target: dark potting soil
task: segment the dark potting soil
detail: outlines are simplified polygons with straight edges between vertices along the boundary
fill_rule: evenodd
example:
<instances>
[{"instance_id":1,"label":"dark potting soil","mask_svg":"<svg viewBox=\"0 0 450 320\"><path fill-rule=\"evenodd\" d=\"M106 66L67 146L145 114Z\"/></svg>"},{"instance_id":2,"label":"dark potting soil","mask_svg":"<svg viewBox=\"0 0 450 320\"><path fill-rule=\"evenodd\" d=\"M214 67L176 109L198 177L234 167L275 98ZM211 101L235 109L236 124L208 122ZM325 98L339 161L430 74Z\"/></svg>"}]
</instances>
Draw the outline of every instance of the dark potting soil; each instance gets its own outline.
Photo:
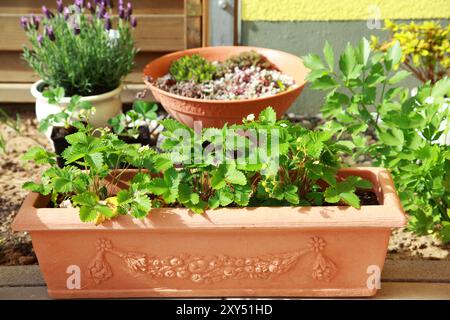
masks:
<instances>
[{"instance_id":1,"label":"dark potting soil","mask_svg":"<svg viewBox=\"0 0 450 320\"><path fill-rule=\"evenodd\" d=\"M130 137L129 136L119 135L119 139L129 144L136 144L138 143L142 145L156 146L156 140L152 138L149 129L149 127L145 125L146 126L141 126L138 128L139 134L140 135L136 138Z\"/></svg>"},{"instance_id":2,"label":"dark potting soil","mask_svg":"<svg viewBox=\"0 0 450 320\"><path fill-rule=\"evenodd\" d=\"M54 146L55 152L58 156L57 158L57 162L58 166L62 168L65 164L65 160L60 156L63 152L69 145L65 138L66 136L74 133L77 132L77 128L70 126L69 128L61 127L53 127L51 135L51 138L53 142Z\"/></svg>"},{"instance_id":3,"label":"dark potting soil","mask_svg":"<svg viewBox=\"0 0 450 320\"><path fill-rule=\"evenodd\" d=\"M359 197L361 204L361 205L365 206L370 205L379 205L378 197L377 197L376 193L370 190L356 190L355 194Z\"/></svg>"}]
</instances>

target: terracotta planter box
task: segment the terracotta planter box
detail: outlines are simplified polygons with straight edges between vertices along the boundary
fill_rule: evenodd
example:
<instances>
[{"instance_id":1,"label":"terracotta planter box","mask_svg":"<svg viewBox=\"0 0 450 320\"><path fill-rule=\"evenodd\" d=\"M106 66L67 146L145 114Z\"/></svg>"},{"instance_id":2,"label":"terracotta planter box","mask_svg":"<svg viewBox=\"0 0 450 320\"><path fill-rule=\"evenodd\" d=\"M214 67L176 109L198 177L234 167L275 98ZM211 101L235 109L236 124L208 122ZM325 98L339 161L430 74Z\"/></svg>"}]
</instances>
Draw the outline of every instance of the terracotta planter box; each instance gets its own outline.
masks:
<instances>
[{"instance_id":1,"label":"terracotta planter box","mask_svg":"<svg viewBox=\"0 0 450 320\"><path fill-rule=\"evenodd\" d=\"M342 169L341 175L358 175L372 181L381 205L363 207L359 210L349 207L330 206L320 207L225 208L211 211L204 215L193 214L182 208L154 209L145 220L139 220L124 216L100 226L80 222L76 209L45 208L49 199L34 193L28 194L13 224L14 231L29 231L51 298L152 297L312 296L316 297L369 296L376 294L377 288L367 284L372 273L383 268L391 228L404 226L405 218L390 176L386 170L375 168Z\"/></svg>"},{"instance_id":2,"label":"terracotta planter box","mask_svg":"<svg viewBox=\"0 0 450 320\"><path fill-rule=\"evenodd\" d=\"M148 77L156 79L167 74L172 62L186 55L198 54L208 60L213 61L223 61L232 56L245 51L254 50L265 56L280 69L282 73L292 76L298 86L273 96L242 100L210 100L189 98L167 92L156 87L150 82L145 80L153 95L173 118L193 128L195 121L201 121L203 128L214 127L222 128L225 123L231 124L241 123L242 119L252 113L257 115L267 107L272 106L280 118L287 111L301 93L306 83L305 78L309 71L304 65L300 58L288 53L276 50L263 48L239 46L221 46L217 47L208 47L191 49L168 54L152 61L144 68L144 80Z\"/></svg>"}]
</instances>

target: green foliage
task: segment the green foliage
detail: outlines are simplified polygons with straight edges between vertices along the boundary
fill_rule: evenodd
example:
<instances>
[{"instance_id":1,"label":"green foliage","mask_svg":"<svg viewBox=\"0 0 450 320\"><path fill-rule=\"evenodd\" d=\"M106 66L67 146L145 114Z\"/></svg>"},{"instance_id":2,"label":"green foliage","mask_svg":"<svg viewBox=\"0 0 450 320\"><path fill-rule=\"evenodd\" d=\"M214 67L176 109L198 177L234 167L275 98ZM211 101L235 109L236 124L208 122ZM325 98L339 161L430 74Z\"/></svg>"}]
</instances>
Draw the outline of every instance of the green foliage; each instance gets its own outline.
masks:
<instances>
[{"instance_id":1,"label":"green foliage","mask_svg":"<svg viewBox=\"0 0 450 320\"><path fill-rule=\"evenodd\" d=\"M1 108L0 109L0 124L3 124L8 127L12 129L15 133L20 134L21 132L20 127L21 129L21 119L19 114L17 113L15 118L14 118L10 116ZM5 152L6 150L7 143L7 139L0 133L0 153Z\"/></svg>"},{"instance_id":2,"label":"green foliage","mask_svg":"<svg viewBox=\"0 0 450 320\"><path fill-rule=\"evenodd\" d=\"M199 83L206 81L212 80L216 72L216 67L210 62L204 58L197 54L194 54L189 56L187 55L180 58L174 61L169 68L169 72L172 77L177 81L193 81Z\"/></svg>"},{"instance_id":3,"label":"green foliage","mask_svg":"<svg viewBox=\"0 0 450 320\"><path fill-rule=\"evenodd\" d=\"M123 79L132 69L134 65L134 58L137 51L134 45L131 22L135 18L117 19L116 30L111 29L111 17L113 13L111 9L102 7L98 2L92 6L95 12L91 12L88 8L71 5L67 7L68 14L56 11L50 15L44 16L40 23L35 23L36 19L23 20L23 26L32 47L24 47L23 57L28 63L50 88L62 87L69 96L75 95L86 96L100 94L110 91L118 87Z\"/></svg>"},{"instance_id":4,"label":"green foliage","mask_svg":"<svg viewBox=\"0 0 450 320\"><path fill-rule=\"evenodd\" d=\"M108 120L108 125L110 125L116 134L122 136L126 136L136 138L139 136L139 128L140 126L148 124L149 121L157 119L157 104L148 102L143 100L136 100L133 104L132 109L125 113L121 113L115 117Z\"/></svg>"},{"instance_id":5,"label":"green foliage","mask_svg":"<svg viewBox=\"0 0 450 320\"><path fill-rule=\"evenodd\" d=\"M67 164L63 169L56 166L56 155L40 147L35 147L29 150L21 159L42 165L50 165L51 167L43 172L40 183L27 182L22 186L28 190L51 196L52 202L58 207L64 200L69 200L73 206L78 207L80 211L80 220L85 221L94 221L98 224L119 214L131 214L137 217L141 217L148 213L150 200L138 180L133 182L128 190L124 189L118 194L112 190L117 190L120 178L128 167L133 165L142 167L153 159L154 151L134 145L129 145L122 141L115 135L103 129L94 129L89 125L84 126L80 121L77 125L79 131L65 137L70 145L62 154Z\"/></svg>"},{"instance_id":6,"label":"green foliage","mask_svg":"<svg viewBox=\"0 0 450 320\"><path fill-rule=\"evenodd\" d=\"M448 211L450 200L450 146L437 144L438 140L449 133L450 127L440 125L449 121L449 109L444 97L450 94L450 78L444 78L432 85L428 82L420 87L412 97L408 89L397 87L398 83L410 74L405 71L396 71L395 66L402 60L402 51L398 42L392 44L385 53L371 52L367 39L362 39L358 47L347 46L339 60L339 71L325 65L318 56L309 55L304 61L311 70L308 78L312 83L312 88L328 91L321 112L329 120L324 127L335 135L347 149L347 152L355 157L366 154L371 156L375 165L389 168L393 175L396 186L404 208L410 215L409 227L418 234L438 233L444 241L449 241L449 218ZM325 49L326 61L333 62L332 49L326 44ZM371 133L377 141L370 145L364 137Z\"/></svg>"},{"instance_id":7,"label":"green foliage","mask_svg":"<svg viewBox=\"0 0 450 320\"><path fill-rule=\"evenodd\" d=\"M51 114L44 119L41 120L38 127L39 131L44 132L49 128L53 126L59 126L67 129L72 125L78 125L73 122L81 121L88 122L89 120L89 116L96 111L95 109L89 101L82 101L79 95L72 96L68 105L66 106L62 106L62 111L55 114ZM56 89L44 91L43 95L48 98L50 103L55 104L60 104L61 100L65 95L65 90L62 88L54 88Z\"/></svg>"},{"instance_id":8,"label":"green foliage","mask_svg":"<svg viewBox=\"0 0 450 320\"><path fill-rule=\"evenodd\" d=\"M347 146L332 141L332 135L326 131L310 131L298 125L292 125L287 121L278 121L274 110L269 107L260 113L259 118L249 117L241 124L219 128L204 129L201 134L195 134L192 129L172 119L163 120L165 141L162 147L165 152L159 154L148 148L129 145L118 139L117 135L106 130L79 125L79 131L65 137L70 145L62 154L67 166L61 168L55 167L55 155L40 148L32 148L23 159L53 166L42 173L41 183L27 182L23 188L50 196L56 207L68 199L73 206L78 207L81 221L93 221L97 224L121 214L130 214L137 218L144 218L152 208L185 206L197 214L209 209L230 206L319 205L326 201L340 205L349 205L359 208L360 204L355 189L369 187L358 178L335 179L340 165L337 157ZM131 165L137 168L137 174L128 182L129 186L124 188L120 178ZM146 115L151 109L137 104L135 108Z\"/></svg>"},{"instance_id":9,"label":"green foliage","mask_svg":"<svg viewBox=\"0 0 450 320\"><path fill-rule=\"evenodd\" d=\"M253 50L249 51L245 51L238 54L232 56L227 59L220 65L219 72L223 74L224 72L234 70L234 68L245 69L252 67L259 67L262 69L276 69L276 67L264 56Z\"/></svg>"}]
</instances>

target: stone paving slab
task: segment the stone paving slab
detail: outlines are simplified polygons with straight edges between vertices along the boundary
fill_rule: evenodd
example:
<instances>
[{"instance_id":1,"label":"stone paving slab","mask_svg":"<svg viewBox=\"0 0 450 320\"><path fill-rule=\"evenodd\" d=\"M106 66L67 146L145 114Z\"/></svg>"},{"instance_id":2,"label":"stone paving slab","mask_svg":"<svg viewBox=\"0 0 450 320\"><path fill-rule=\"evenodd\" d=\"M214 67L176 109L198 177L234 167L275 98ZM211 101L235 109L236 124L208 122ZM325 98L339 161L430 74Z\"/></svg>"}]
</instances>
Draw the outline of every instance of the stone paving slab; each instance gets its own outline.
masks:
<instances>
[{"instance_id":1,"label":"stone paving slab","mask_svg":"<svg viewBox=\"0 0 450 320\"><path fill-rule=\"evenodd\" d=\"M38 265L32 265L28 266L0 266L0 287L11 286L45 286L45 283Z\"/></svg>"},{"instance_id":2,"label":"stone paving slab","mask_svg":"<svg viewBox=\"0 0 450 320\"><path fill-rule=\"evenodd\" d=\"M449 261L439 260L391 260L387 259L382 276L382 288L373 299L441 299L450 300L450 265ZM49 299L44 280L38 266L34 265L32 266L6 266L0 267L0 299L17 299L40 300Z\"/></svg>"}]
</instances>

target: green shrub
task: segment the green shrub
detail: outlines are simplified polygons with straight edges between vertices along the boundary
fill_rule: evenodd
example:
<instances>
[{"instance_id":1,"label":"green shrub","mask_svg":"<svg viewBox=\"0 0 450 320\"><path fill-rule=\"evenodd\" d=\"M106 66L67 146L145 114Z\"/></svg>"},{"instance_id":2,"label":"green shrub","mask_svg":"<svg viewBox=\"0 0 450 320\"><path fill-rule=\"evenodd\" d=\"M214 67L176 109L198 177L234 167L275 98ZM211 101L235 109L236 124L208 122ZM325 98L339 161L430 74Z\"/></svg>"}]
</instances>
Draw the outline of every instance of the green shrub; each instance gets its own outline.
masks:
<instances>
[{"instance_id":1,"label":"green shrub","mask_svg":"<svg viewBox=\"0 0 450 320\"><path fill-rule=\"evenodd\" d=\"M141 147L127 144L106 129L94 129L101 135L93 135L93 128L80 122L74 124L80 131L65 137L70 145L63 153L66 165L63 169L53 166L42 174L40 183L28 182L24 185L25 189L51 196L56 207L68 200L74 207L79 207L81 220L99 223L118 214L130 214L139 218L145 217L153 207L185 207L197 213L202 213L206 210L229 206L240 207L253 206L320 205L324 202L360 207L360 201L355 192L358 188L371 188L371 183L353 175L339 180L336 175L340 166L339 153L349 150L345 144L333 142L328 131L310 131L298 125L291 125L287 120L277 121L275 111L267 107L256 120L251 116L240 125L226 126L220 129L205 129L201 135L197 134L190 128L172 119L163 120L165 140L161 147L166 152L158 153L147 146ZM40 164L55 164L55 155L40 148L33 148L24 156L24 160L32 160ZM137 168L139 173L131 180L129 188L112 193L125 169L131 166ZM249 133L263 141L270 141L269 145L255 144L251 137L242 133ZM71 164L77 164L86 170L81 170ZM233 156L242 151L241 156ZM231 140L223 141L224 136ZM204 156L198 161L199 154Z\"/></svg>"},{"instance_id":2,"label":"green shrub","mask_svg":"<svg viewBox=\"0 0 450 320\"><path fill-rule=\"evenodd\" d=\"M118 87L123 79L132 69L136 52L132 35L132 28L136 26L136 19L131 16L131 6L124 8L122 3L119 7L119 17L116 30L112 30L112 9L103 1L96 2L95 7L88 2L77 0L74 5L63 7L61 1L57 1L57 10L53 12L43 6L43 20L33 15L30 19L22 18L21 23L31 44L31 48L24 47L23 57L48 86L53 89L59 87L63 88L68 96L77 95L84 96L100 94L110 91Z\"/></svg>"},{"instance_id":3,"label":"green shrub","mask_svg":"<svg viewBox=\"0 0 450 320\"><path fill-rule=\"evenodd\" d=\"M212 80L216 72L216 68L208 61L199 55L198 54L194 54L189 56L184 56L174 61L171 65L169 71L170 75L177 81L193 81L199 83L206 81Z\"/></svg>"},{"instance_id":4,"label":"green shrub","mask_svg":"<svg viewBox=\"0 0 450 320\"><path fill-rule=\"evenodd\" d=\"M418 88L416 95L410 93L408 89L396 85L410 74L404 70L396 72L396 68L402 59L402 49L397 41L384 53L372 53L367 39L362 39L358 47L354 47L349 44L339 58L339 70L334 69L334 51L327 42L324 49L325 62L317 55L311 54L303 58L305 65L312 70L308 77L312 88L328 92L321 110L325 118L330 120L325 126L350 148L355 159L362 155L367 154L371 156L375 165L389 168L393 175L396 187L404 208L410 215L409 228L419 234L437 234L446 242L450 242L450 146L438 144L440 138L449 133L449 109L444 97L450 94L450 78L444 78L433 85L429 82ZM368 144L367 134L373 134L377 140L373 145ZM443 128L442 123L448 123Z\"/></svg>"}]
</instances>

